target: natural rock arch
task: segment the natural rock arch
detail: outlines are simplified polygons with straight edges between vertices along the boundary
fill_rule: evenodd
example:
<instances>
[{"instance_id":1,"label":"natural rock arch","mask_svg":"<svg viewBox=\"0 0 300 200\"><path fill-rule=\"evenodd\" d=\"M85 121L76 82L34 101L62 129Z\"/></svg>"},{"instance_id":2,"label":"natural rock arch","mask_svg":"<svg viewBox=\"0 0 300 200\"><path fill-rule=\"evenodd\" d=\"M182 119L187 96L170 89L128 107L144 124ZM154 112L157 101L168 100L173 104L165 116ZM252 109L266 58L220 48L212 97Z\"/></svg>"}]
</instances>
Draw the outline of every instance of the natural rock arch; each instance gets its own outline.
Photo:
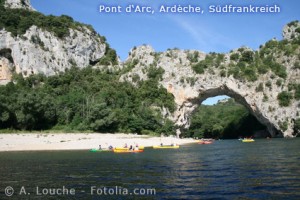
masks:
<instances>
[{"instance_id":1,"label":"natural rock arch","mask_svg":"<svg viewBox=\"0 0 300 200\"><path fill-rule=\"evenodd\" d=\"M181 105L177 110L177 119L175 119L176 123L180 128L177 132L178 136L179 136L183 129L189 128L190 124L190 118L193 113L196 109L202 102L208 98L217 96L222 95L226 95L234 99L234 100L242 105L249 110L249 111L259 122L267 127L267 131L273 136L278 136L276 135L280 134L276 128L264 115L255 104L251 104L251 102L248 102L246 97L242 96L241 94L234 91L229 88L225 85L223 85L219 87L201 91L198 97L194 98L188 99L184 102Z\"/></svg>"},{"instance_id":2,"label":"natural rock arch","mask_svg":"<svg viewBox=\"0 0 300 200\"><path fill-rule=\"evenodd\" d=\"M173 121L180 127L188 128L190 124L189 121L190 116L194 109L204 100L209 97L220 95L226 95L234 98L238 102L245 106L257 120L267 127L269 133L274 136L281 132L285 136L293 136L294 119L296 119L299 114L299 101L293 101L289 107L282 107L280 106L277 98L279 93L286 89L281 88L276 86L276 80L270 80L271 72L259 78L259 80L255 82L249 82L238 80L231 76L227 77L220 77L218 73L212 74L210 72L206 72L200 75L196 74L193 76L197 80L193 85L189 85L185 82L178 84L178 81L173 81L166 79L162 80L162 84L174 95L177 106L177 109L173 116ZM264 92L256 92L260 82L266 85L266 82L270 82L272 90L266 87ZM300 77L299 69L298 71L291 70L288 76L287 80L293 80L292 76L297 75L296 77ZM194 74L190 66L184 74ZM281 124L286 123L286 130L282 130ZM180 135L180 129L176 132ZM267 102L263 99L267 97ZM288 87L290 83L286 83Z\"/></svg>"},{"instance_id":3,"label":"natural rock arch","mask_svg":"<svg viewBox=\"0 0 300 200\"><path fill-rule=\"evenodd\" d=\"M224 94L232 97L238 102L245 106L262 124L266 126L270 134L274 136L279 133L286 137L294 137L296 133L294 131L294 121L299 118L300 112L299 106L300 106L299 98L293 98L288 95L288 105L280 105L278 98L281 93L285 92L293 97L296 89L291 89L291 86L295 85L300 89L300 67L294 67L300 65L300 50L299 46L300 36L299 30L300 22L293 22L284 27L283 34L285 41L280 41L272 40L262 46L260 50L254 51L245 47L238 49L226 54L206 54L202 52L191 50L170 49L165 52L160 53L156 53L152 47L145 45L133 48L126 62L138 61L133 69L122 77L123 80L132 81L132 76L139 76L141 80L147 79L147 71L150 66L164 69L164 74L159 82L168 92L173 94L176 105L176 110L174 113L162 112L180 127L177 131L178 136L183 128L188 128L190 124L189 121L190 116L194 109L206 98ZM260 56L264 59L271 58L271 62L270 66L262 62L257 62L242 66L240 66L248 69L245 71L231 72L231 70L240 67L234 60L234 54L238 54L243 62ZM212 63L210 67L205 66L205 59L210 55L214 55L216 59ZM287 49L292 46L296 47L292 53L288 52ZM199 63L202 64L197 70L193 67ZM266 51L272 51L271 55ZM221 61L217 63L219 56Z\"/></svg>"},{"instance_id":4,"label":"natural rock arch","mask_svg":"<svg viewBox=\"0 0 300 200\"><path fill-rule=\"evenodd\" d=\"M188 128L190 115L199 104L208 97L220 95L227 95L234 98L238 102L245 106L259 121L268 128L269 133L273 136L280 133L287 137L293 137L293 132L294 121L299 113L299 101L293 100L288 108L280 106L277 98L279 93L287 89L290 81L299 83L300 70L293 70L291 66L287 66L288 75L285 85L280 87L276 85L277 79L269 79L273 72L269 72L259 77L257 81L251 82L237 79L232 76L220 76L220 69L213 69L213 71L206 71L202 74L196 74L193 70L190 63L187 59L187 55L193 53L193 51L171 50L164 53L155 61L155 56L151 47L147 46L137 48L133 54L139 57L139 67L135 67L130 73L126 74L123 78L130 81L133 74L138 74L141 79L147 79L147 74L143 73L150 63L156 62L157 66L164 69L163 79L159 83L168 90L168 92L173 94L177 109L174 113L165 114L178 126L184 128ZM271 85L272 89L265 87L263 92L257 90L260 83L266 84L267 81ZM286 130L281 130L280 123L285 123L287 127ZM206 55L202 53L198 56L202 59ZM178 128L177 132L178 136L182 132ZM172 54L172 57L166 56L166 54ZM263 100L267 97L267 101Z\"/></svg>"}]
</instances>

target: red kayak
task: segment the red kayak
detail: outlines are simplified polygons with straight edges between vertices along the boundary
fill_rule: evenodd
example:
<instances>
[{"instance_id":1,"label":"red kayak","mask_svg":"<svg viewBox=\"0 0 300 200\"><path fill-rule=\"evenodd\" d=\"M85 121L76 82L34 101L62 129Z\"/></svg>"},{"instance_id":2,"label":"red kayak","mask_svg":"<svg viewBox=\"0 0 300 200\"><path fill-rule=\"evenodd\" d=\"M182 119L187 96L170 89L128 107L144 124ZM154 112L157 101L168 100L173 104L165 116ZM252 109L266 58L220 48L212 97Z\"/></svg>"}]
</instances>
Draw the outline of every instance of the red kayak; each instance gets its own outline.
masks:
<instances>
[{"instance_id":1,"label":"red kayak","mask_svg":"<svg viewBox=\"0 0 300 200\"><path fill-rule=\"evenodd\" d=\"M214 142L210 141L202 141L198 142L198 144L212 144Z\"/></svg>"}]
</instances>

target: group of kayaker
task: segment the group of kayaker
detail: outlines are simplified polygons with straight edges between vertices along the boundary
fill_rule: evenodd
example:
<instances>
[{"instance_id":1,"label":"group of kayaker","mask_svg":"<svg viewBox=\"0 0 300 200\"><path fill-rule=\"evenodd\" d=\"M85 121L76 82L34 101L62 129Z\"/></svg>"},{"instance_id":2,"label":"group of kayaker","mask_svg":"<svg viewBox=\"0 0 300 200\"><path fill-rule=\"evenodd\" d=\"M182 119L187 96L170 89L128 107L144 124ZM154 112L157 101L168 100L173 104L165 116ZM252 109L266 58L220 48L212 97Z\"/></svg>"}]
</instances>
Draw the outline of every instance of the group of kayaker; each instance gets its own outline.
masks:
<instances>
[{"instance_id":1,"label":"group of kayaker","mask_svg":"<svg viewBox=\"0 0 300 200\"><path fill-rule=\"evenodd\" d=\"M178 144L176 144L173 142L172 141L171 145L168 146L178 146ZM164 147L163 143L160 143L161 148L163 145Z\"/></svg>"},{"instance_id":2,"label":"group of kayaker","mask_svg":"<svg viewBox=\"0 0 300 200\"><path fill-rule=\"evenodd\" d=\"M129 146L129 148L126 142L123 147L124 148L128 148L128 150L138 150L139 149L139 145L138 144L132 145ZM107 149L109 150L113 150L114 149L112 145L109 145ZM103 150L102 146L100 144L98 150Z\"/></svg>"},{"instance_id":3,"label":"group of kayaker","mask_svg":"<svg viewBox=\"0 0 300 200\"><path fill-rule=\"evenodd\" d=\"M109 145L108 150L113 150L113 146L111 145ZM103 150L101 145L99 145L99 150Z\"/></svg>"},{"instance_id":4,"label":"group of kayaker","mask_svg":"<svg viewBox=\"0 0 300 200\"><path fill-rule=\"evenodd\" d=\"M130 150L134 151L135 150L139 150L139 148L138 144L132 145L131 145L128 147L127 143L125 143L124 148L128 148Z\"/></svg>"}]
</instances>

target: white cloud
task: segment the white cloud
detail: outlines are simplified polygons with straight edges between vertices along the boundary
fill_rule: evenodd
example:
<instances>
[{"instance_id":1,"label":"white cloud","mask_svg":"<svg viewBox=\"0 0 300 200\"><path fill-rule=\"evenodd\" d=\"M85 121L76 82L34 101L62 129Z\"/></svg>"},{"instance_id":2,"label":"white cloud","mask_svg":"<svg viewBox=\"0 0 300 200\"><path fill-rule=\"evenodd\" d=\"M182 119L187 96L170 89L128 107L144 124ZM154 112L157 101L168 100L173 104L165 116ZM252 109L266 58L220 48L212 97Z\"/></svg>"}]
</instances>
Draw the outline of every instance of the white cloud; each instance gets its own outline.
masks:
<instances>
[{"instance_id":1,"label":"white cloud","mask_svg":"<svg viewBox=\"0 0 300 200\"><path fill-rule=\"evenodd\" d=\"M183 17L172 16L171 19L172 20L180 27L192 37L193 39L198 45L201 51L202 50L221 49L228 48L226 49L231 49L233 44L237 43L230 38L229 38L214 30L206 24L202 22L189 19L189 20Z\"/></svg>"}]
</instances>

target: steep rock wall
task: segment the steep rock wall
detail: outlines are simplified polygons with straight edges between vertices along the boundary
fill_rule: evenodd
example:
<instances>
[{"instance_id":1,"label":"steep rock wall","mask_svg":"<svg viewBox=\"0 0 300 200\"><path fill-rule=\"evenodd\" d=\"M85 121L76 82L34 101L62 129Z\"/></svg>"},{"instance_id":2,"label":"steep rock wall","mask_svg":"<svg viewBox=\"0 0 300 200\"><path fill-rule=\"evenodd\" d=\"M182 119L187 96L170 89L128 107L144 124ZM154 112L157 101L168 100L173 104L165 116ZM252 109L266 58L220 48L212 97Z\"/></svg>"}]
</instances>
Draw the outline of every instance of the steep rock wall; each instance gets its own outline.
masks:
<instances>
[{"instance_id":1,"label":"steep rock wall","mask_svg":"<svg viewBox=\"0 0 300 200\"><path fill-rule=\"evenodd\" d=\"M65 24L69 33L59 37L56 32L51 32L51 30L58 30L62 27L55 27L41 28L33 25L28 28L24 34L19 31L17 35L10 32L3 28L0 32L0 60L2 64L2 68L0 71L0 84L4 84L10 81L12 73L20 73L26 77L32 74L36 74L41 73L47 76L54 75L74 66L81 68L94 64L104 56L107 48L107 45L101 36L96 33L92 28L86 25L75 22L70 22L71 20L67 18L69 24ZM11 10L13 13L15 8L29 10L28 15L33 9L30 4L29 0L6 0L4 4L7 10ZM57 19L56 23L64 23L62 19ZM48 19L54 20L55 16L50 16Z\"/></svg>"},{"instance_id":2,"label":"steep rock wall","mask_svg":"<svg viewBox=\"0 0 300 200\"><path fill-rule=\"evenodd\" d=\"M6 0L4 5L5 5L6 8L17 9L23 9L30 10L34 11L34 10L30 3L30 0Z\"/></svg>"},{"instance_id":3,"label":"steep rock wall","mask_svg":"<svg viewBox=\"0 0 300 200\"><path fill-rule=\"evenodd\" d=\"M88 66L92 62L99 59L104 56L105 52L106 44L102 42L99 36L83 26L81 31L70 29L70 35L62 39L58 38L54 34L34 26L32 26L24 35L17 37L13 37L10 32L3 30L0 31L0 51L4 49L10 49L13 65L14 66L10 72L22 73L25 77L34 74L41 73L47 75L47 76L55 74L73 66L84 67ZM0 58L1 60L1 53Z\"/></svg>"}]
</instances>

